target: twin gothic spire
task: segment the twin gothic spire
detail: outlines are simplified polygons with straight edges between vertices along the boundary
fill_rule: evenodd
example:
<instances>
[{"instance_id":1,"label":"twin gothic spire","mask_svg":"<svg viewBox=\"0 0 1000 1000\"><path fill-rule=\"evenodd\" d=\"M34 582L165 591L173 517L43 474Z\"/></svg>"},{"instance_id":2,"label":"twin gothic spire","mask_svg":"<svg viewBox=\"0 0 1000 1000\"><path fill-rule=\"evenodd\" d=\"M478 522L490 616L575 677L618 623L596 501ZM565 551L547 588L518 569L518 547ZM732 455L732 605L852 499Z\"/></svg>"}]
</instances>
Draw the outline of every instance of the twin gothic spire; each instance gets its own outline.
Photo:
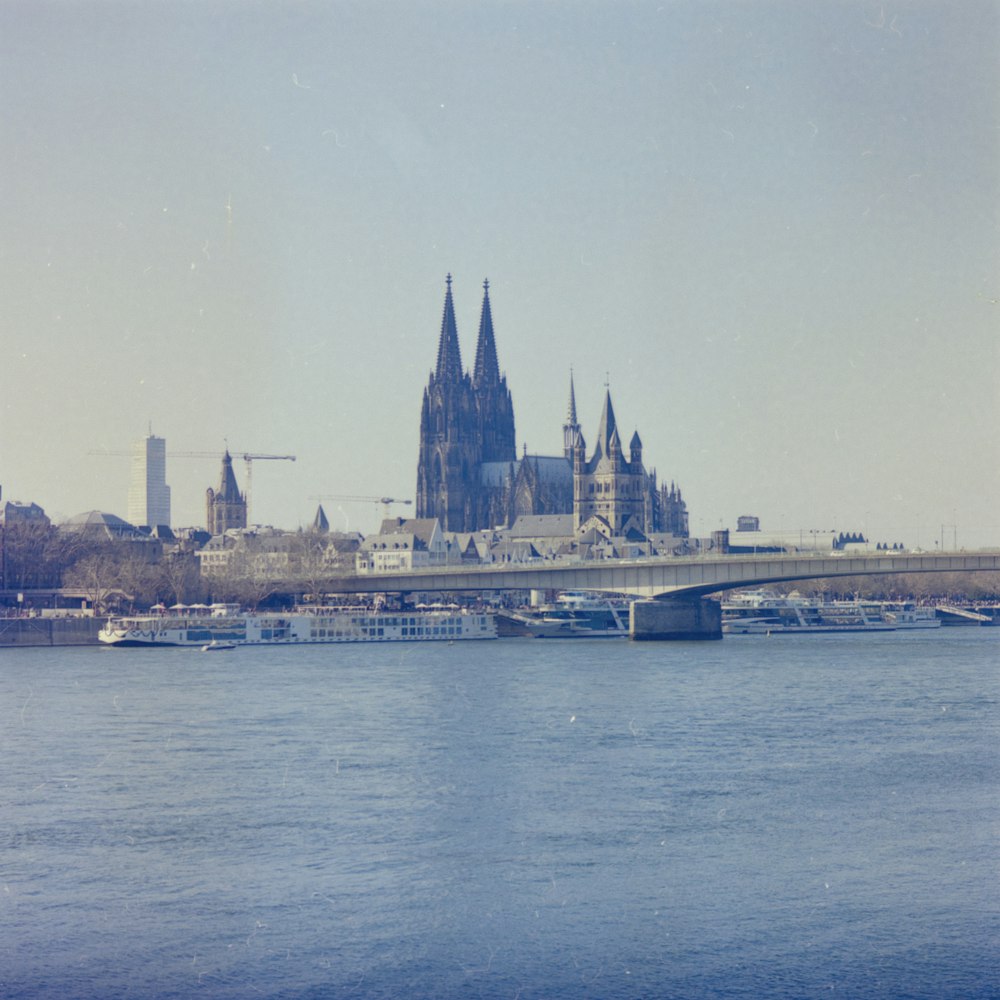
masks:
<instances>
[{"instance_id":1,"label":"twin gothic spire","mask_svg":"<svg viewBox=\"0 0 1000 1000\"><path fill-rule=\"evenodd\" d=\"M506 382L499 369L489 296L489 282L485 282L481 317L474 365L470 373L463 370L452 291L452 276L446 278L446 292L436 367L424 392L421 420L421 438L417 490L417 518L437 517L448 531L469 531L493 525L508 516L497 507L497 498L485 490L481 478L484 465L512 463L516 458L513 404Z\"/></svg>"},{"instance_id":2,"label":"twin gothic spire","mask_svg":"<svg viewBox=\"0 0 1000 1000\"><path fill-rule=\"evenodd\" d=\"M451 286L453 278L449 273L446 278L446 293L435 375L439 380L455 382L460 380L463 372ZM497 355L489 296L489 283L487 279L483 285L484 293L474 367L472 373L473 384L477 386L496 384L501 381Z\"/></svg>"}]
</instances>

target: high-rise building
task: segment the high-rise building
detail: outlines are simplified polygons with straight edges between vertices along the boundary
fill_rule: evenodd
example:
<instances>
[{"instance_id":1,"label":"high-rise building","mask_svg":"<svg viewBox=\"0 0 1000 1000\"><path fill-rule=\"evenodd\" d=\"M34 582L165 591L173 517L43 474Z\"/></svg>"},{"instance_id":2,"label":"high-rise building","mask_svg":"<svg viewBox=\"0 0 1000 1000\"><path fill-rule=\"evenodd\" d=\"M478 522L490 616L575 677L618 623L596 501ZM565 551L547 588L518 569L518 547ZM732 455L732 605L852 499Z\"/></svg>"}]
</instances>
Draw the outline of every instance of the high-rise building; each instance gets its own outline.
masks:
<instances>
[{"instance_id":1,"label":"high-rise building","mask_svg":"<svg viewBox=\"0 0 1000 1000\"><path fill-rule=\"evenodd\" d=\"M128 521L135 526L170 526L170 489L166 482L166 439L151 434L133 443L131 476L128 497Z\"/></svg>"}]
</instances>

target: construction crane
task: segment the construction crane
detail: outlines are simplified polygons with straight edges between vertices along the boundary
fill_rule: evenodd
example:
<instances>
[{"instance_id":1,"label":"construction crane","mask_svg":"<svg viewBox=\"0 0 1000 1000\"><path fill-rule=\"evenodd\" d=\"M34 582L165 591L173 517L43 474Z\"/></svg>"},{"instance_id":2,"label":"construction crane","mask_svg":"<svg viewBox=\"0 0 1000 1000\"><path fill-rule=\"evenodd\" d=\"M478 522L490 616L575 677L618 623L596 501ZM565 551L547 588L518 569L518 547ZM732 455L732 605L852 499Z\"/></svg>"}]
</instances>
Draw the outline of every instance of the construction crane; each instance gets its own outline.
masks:
<instances>
[{"instance_id":1,"label":"construction crane","mask_svg":"<svg viewBox=\"0 0 1000 1000\"><path fill-rule=\"evenodd\" d=\"M252 462L260 460L275 460L296 461L296 455L285 455L243 452L235 454L232 457L240 458L246 463L246 482L245 497L247 508L247 523L252 525ZM216 458L220 455L216 452L167 452L167 457L202 458L212 457Z\"/></svg>"},{"instance_id":2,"label":"construction crane","mask_svg":"<svg viewBox=\"0 0 1000 1000\"><path fill-rule=\"evenodd\" d=\"M246 489L244 494L247 506L247 523L252 523L251 517L252 503L252 462L260 460L277 460L296 461L296 455L284 455L244 452L232 453L232 457L241 458L246 464ZM208 458L219 459L221 454L217 451L166 451L166 458ZM87 454L107 456L133 456L133 451L91 450Z\"/></svg>"},{"instance_id":3,"label":"construction crane","mask_svg":"<svg viewBox=\"0 0 1000 1000\"><path fill-rule=\"evenodd\" d=\"M389 517L389 509L392 504L412 505L412 500L387 497L343 495L319 495L310 498L319 501L328 500L332 501L356 503L371 503L382 504L385 518Z\"/></svg>"},{"instance_id":4,"label":"construction crane","mask_svg":"<svg viewBox=\"0 0 1000 1000\"><path fill-rule=\"evenodd\" d=\"M259 460L279 460L296 461L296 456L292 455L258 454L244 453L240 456L246 464L247 477L246 478L246 490L245 494L247 507L247 518L248 524L253 523L251 519L252 485L252 462Z\"/></svg>"}]
</instances>

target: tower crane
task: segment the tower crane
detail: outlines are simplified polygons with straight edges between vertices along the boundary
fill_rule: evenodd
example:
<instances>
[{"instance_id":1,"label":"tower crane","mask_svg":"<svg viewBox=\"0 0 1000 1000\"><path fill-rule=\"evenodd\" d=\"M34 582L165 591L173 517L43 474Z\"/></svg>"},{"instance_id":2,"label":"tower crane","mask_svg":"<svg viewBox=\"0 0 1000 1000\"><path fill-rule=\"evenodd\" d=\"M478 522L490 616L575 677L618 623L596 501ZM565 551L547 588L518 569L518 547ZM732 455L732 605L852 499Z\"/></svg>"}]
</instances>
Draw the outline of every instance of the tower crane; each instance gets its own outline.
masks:
<instances>
[{"instance_id":1,"label":"tower crane","mask_svg":"<svg viewBox=\"0 0 1000 1000\"><path fill-rule=\"evenodd\" d=\"M334 501L356 503L371 503L382 504L385 518L389 518L389 509L392 504L412 505L412 500L387 497L346 495L318 495L310 498L318 501L329 500Z\"/></svg>"},{"instance_id":2,"label":"tower crane","mask_svg":"<svg viewBox=\"0 0 1000 1000\"><path fill-rule=\"evenodd\" d=\"M247 518L248 524L252 523L251 516L252 480L252 462L259 460L279 460L296 461L296 455L284 455L252 453L244 453L240 456L246 464L247 476L246 496L247 510Z\"/></svg>"}]
</instances>

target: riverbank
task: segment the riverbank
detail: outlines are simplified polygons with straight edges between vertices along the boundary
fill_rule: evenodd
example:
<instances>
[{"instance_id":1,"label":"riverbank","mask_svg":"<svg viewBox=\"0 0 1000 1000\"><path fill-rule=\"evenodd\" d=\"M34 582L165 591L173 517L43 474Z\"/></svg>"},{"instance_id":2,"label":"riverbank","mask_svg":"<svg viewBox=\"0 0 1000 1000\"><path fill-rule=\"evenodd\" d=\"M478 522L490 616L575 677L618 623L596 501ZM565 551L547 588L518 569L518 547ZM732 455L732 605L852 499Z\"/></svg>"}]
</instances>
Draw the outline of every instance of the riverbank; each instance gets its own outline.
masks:
<instances>
[{"instance_id":1,"label":"riverbank","mask_svg":"<svg viewBox=\"0 0 1000 1000\"><path fill-rule=\"evenodd\" d=\"M62 617L33 617L25 616L0 618L0 647L97 645L97 634L104 623L102 618L75 615Z\"/></svg>"}]
</instances>

